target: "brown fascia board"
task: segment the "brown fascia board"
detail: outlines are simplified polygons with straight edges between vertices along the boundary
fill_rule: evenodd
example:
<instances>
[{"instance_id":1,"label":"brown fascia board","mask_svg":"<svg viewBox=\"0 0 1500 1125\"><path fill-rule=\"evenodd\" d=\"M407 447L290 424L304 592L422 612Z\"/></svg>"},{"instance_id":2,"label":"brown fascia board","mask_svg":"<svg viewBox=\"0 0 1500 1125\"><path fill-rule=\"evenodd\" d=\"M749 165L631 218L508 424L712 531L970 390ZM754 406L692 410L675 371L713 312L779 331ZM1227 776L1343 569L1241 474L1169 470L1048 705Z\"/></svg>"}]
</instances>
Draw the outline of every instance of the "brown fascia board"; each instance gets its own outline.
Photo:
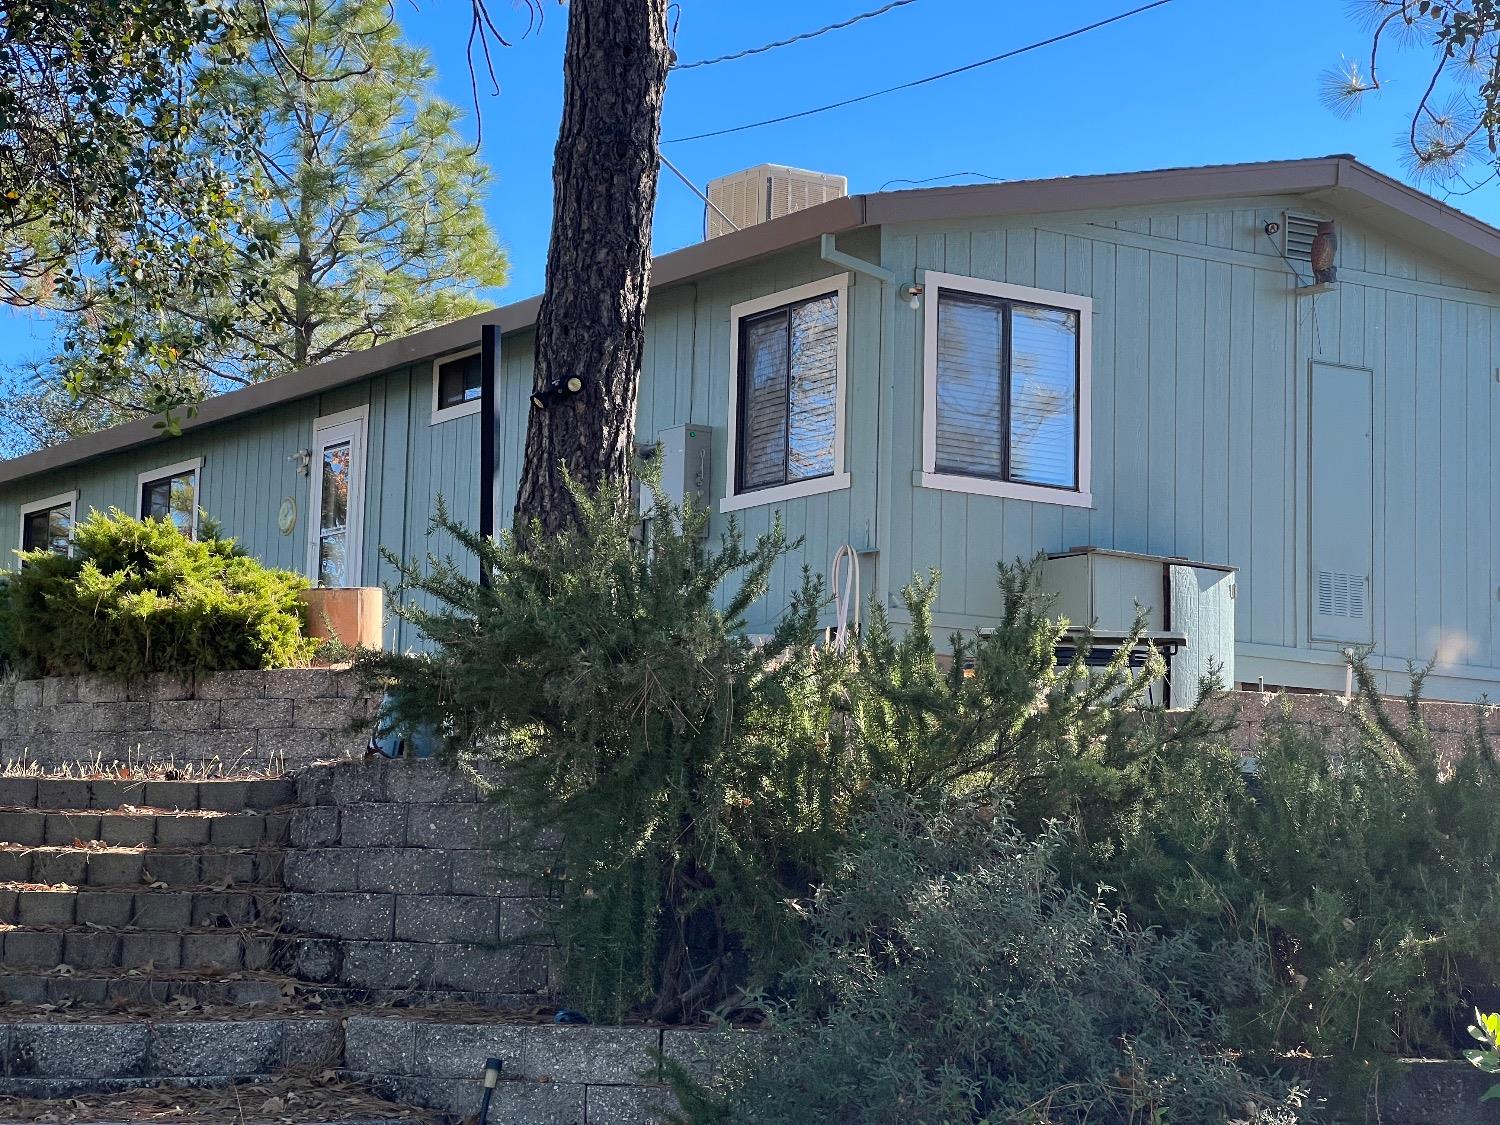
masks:
<instances>
[{"instance_id":1,"label":"brown fascia board","mask_svg":"<svg viewBox=\"0 0 1500 1125\"><path fill-rule=\"evenodd\" d=\"M1270 194L1298 194L1336 187L1341 156L1259 164L1214 166L1074 177L883 193L869 197L866 220L871 224L906 223L1026 214L1045 214Z\"/></svg>"},{"instance_id":2,"label":"brown fascia board","mask_svg":"<svg viewBox=\"0 0 1500 1125\"><path fill-rule=\"evenodd\" d=\"M1064 212L1265 195L1306 195L1388 224L1486 278L1500 278L1500 231L1343 155L1275 162L1197 167L870 194L839 199L662 255L653 262L652 289L664 288L816 240L822 233L840 233L872 225ZM541 299L533 297L207 400L183 428L189 430L326 391L393 368L428 360L476 343L482 325L498 324L505 335L533 328ZM145 418L0 464L0 484L166 438Z\"/></svg>"}]
</instances>

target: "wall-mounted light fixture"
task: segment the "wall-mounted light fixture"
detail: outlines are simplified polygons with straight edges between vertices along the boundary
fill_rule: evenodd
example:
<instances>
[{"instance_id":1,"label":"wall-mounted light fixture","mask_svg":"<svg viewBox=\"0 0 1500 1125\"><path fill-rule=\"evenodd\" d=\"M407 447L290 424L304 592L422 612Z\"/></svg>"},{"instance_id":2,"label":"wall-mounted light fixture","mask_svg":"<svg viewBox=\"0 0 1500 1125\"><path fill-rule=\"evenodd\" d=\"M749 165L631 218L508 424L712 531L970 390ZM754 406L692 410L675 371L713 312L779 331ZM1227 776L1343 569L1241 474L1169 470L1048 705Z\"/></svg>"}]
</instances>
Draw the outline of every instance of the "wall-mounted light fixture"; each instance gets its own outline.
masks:
<instances>
[{"instance_id":1,"label":"wall-mounted light fixture","mask_svg":"<svg viewBox=\"0 0 1500 1125\"><path fill-rule=\"evenodd\" d=\"M534 391L531 396L531 405L538 410L546 410L561 400L580 393L585 383L579 376L571 376L565 379L555 379L545 386Z\"/></svg>"},{"instance_id":2,"label":"wall-mounted light fixture","mask_svg":"<svg viewBox=\"0 0 1500 1125\"><path fill-rule=\"evenodd\" d=\"M310 467L313 455L311 449L304 448L290 454L287 459L295 463L298 474L304 476L310 475Z\"/></svg>"},{"instance_id":3,"label":"wall-mounted light fixture","mask_svg":"<svg viewBox=\"0 0 1500 1125\"><path fill-rule=\"evenodd\" d=\"M924 292L924 286L917 284L913 284L905 288L902 292L907 297L909 306L914 311L920 309L921 305L921 297Z\"/></svg>"}]
</instances>

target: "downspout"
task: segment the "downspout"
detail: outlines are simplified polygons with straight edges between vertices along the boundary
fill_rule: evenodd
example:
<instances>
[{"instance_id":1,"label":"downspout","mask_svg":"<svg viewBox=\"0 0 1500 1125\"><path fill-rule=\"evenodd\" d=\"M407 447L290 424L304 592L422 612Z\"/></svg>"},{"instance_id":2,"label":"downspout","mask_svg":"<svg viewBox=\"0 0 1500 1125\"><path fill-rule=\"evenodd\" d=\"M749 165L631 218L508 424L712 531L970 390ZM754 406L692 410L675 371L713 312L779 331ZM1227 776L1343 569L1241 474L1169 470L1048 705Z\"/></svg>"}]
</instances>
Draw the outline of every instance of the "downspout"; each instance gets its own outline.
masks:
<instances>
[{"instance_id":1,"label":"downspout","mask_svg":"<svg viewBox=\"0 0 1500 1125\"><path fill-rule=\"evenodd\" d=\"M881 283L882 287L896 284L896 277L893 272L866 260L837 250L835 234L824 232L820 238L820 257L825 262L869 277ZM857 602L860 579L858 573L860 562L868 560L872 568L878 566L879 549L878 534L874 519L866 523L865 541L862 545L846 544L852 556L854 597ZM881 471L880 467L881 453L877 427L877 446L874 452L876 493L875 501L878 509ZM839 556L835 555L834 561L830 564L832 573L837 573ZM875 590L878 573L872 573L869 588ZM840 645L846 628L841 622L839 627ZM855 607L855 627L857 632L858 607ZM885 307L882 299L882 325L885 319ZM876 378L877 393L881 381ZM882 337L881 346L883 352L885 343Z\"/></svg>"}]
</instances>

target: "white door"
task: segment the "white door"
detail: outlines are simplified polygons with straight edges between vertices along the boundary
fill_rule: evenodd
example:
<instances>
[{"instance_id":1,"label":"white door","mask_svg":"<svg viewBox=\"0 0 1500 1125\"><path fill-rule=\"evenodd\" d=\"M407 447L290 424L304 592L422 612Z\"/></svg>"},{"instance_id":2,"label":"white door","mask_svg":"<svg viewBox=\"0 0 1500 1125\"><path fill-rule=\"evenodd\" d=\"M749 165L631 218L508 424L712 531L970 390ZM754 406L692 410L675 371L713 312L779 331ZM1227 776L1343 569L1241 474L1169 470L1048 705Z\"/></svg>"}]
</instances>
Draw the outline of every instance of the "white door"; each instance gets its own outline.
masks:
<instances>
[{"instance_id":1,"label":"white door","mask_svg":"<svg viewBox=\"0 0 1500 1125\"><path fill-rule=\"evenodd\" d=\"M1372 592L1374 537L1373 377L1370 370L1313 362L1311 378L1311 616L1313 640L1366 643L1373 639L1373 604Z\"/></svg>"},{"instance_id":2,"label":"white door","mask_svg":"<svg viewBox=\"0 0 1500 1125\"><path fill-rule=\"evenodd\" d=\"M364 503L366 412L362 409L320 419L315 424L311 468L308 575L315 585L323 587L353 587L361 585L362 537L362 518Z\"/></svg>"}]
</instances>

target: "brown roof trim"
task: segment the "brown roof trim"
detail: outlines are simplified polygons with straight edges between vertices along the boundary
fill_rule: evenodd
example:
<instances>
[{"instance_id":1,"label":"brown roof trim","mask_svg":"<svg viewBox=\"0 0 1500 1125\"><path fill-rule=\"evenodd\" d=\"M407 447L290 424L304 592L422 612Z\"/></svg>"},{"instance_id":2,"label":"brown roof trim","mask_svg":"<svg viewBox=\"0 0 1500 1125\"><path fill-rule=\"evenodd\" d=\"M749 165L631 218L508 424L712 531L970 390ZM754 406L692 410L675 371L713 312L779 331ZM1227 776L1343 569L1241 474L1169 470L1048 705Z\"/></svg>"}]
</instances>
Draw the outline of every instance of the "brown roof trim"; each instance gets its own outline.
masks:
<instances>
[{"instance_id":1,"label":"brown roof trim","mask_svg":"<svg viewBox=\"0 0 1500 1125\"><path fill-rule=\"evenodd\" d=\"M870 225L1073 211L1267 195L1313 195L1358 213L1369 212L1423 226L1424 233L1436 235L1446 255L1482 276L1500 276L1500 230L1367 167L1350 156L1338 155L1297 160L1161 170L878 193L843 198L662 255L653 261L652 288L665 287L815 240L823 233L839 233ZM186 431L326 391L392 368L426 360L476 343L482 325L497 324L507 334L533 327L541 300L533 297L207 400L184 426ZM152 419L142 419L0 464L0 484L164 439Z\"/></svg>"}]
</instances>

